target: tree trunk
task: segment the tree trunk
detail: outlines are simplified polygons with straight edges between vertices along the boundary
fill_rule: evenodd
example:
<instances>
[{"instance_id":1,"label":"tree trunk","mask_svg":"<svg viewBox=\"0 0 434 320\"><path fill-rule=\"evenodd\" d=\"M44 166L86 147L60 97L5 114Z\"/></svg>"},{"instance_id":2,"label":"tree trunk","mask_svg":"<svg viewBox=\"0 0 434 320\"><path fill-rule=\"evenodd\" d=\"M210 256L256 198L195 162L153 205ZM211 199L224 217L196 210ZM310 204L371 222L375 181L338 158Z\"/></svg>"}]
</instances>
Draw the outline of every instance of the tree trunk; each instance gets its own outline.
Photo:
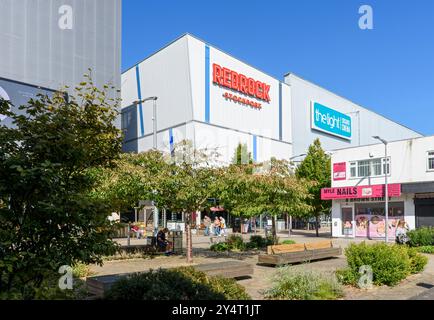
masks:
<instances>
[{"instance_id":1,"label":"tree trunk","mask_svg":"<svg viewBox=\"0 0 434 320\"><path fill-rule=\"evenodd\" d=\"M190 222L191 222L191 213L185 213L186 217L185 221L186 225L185 231L186 233L186 243L187 255L186 253L187 259L187 263L191 263L193 262L192 255L192 238Z\"/></svg>"},{"instance_id":2,"label":"tree trunk","mask_svg":"<svg viewBox=\"0 0 434 320\"><path fill-rule=\"evenodd\" d=\"M316 230L316 236L319 237L319 215L317 215L315 216L316 222L315 228Z\"/></svg>"},{"instance_id":3,"label":"tree trunk","mask_svg":"<svg viewBox=\"0 0 434 320\"><path fill-rule=\"evenodd\" d=\"M277 239L276 222L276 218L273 214L272 219L272 232L273 240L274 244L277 244Z\"/></svg>"}]
</instances>

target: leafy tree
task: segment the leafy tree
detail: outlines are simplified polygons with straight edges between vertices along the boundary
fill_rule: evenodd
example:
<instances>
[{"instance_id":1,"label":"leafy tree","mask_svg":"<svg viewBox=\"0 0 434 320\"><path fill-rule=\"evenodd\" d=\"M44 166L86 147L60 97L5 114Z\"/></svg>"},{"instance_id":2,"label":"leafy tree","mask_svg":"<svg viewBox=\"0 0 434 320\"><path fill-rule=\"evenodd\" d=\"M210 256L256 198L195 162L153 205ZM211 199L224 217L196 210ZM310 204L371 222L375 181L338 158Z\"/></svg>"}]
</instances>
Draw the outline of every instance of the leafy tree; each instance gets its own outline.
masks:
<instances>
[{"instance_id":1,"label":"leafy tree","mask_svg":"<svg viewBox=\"0 0 434 320\"><path fill-rule=\"evenodd\" d=\"M273 159L266 163L259 165L231 166L225 170L220 181L220 198L225 208L230 208L232 214L250 217L257 216L264 213L271 215L273 223L272 232L275 243L277 239L275 221L277 217L284 213L292 214L296 212L312 210L306 201L309 196L308 189L310 183L302 179L298 179L293 175L289 162L282 160L277 160Z\"/></svg>"},{"instance_id":2,"label":"leafy tree","mask_svg":"<svg viewBox=\"0 0 434 320\"><path fill-rule=\"evenodd\" d=\"M139 200L152 199L156 197L154 190L158 189L159 177L165 175L167 169L167 165L162 153L154 150L140 153L123 153L119 159L115 161L115 166L110 168L98 168L92 171L98 182L91 193L93 197L100 199L106 202L115 210L119 212L137 206Z\"/></svg>"},{"instance_id":3,"label":"leafy tree","mask_svg":"<svg viewBox=\"0 0 434 320\"><path fill-rule=\"evenodd\" d=\"M234 154L234 156L232 160L232 163L237 165L246 164L251 164L253 163L253 159L250 152L248 152L247 144L243 144L239 143L236 148Z\"/></svg>"},{"instance_id":4,"label":"leafy tree","mask_svg":"<svg viewBox=\"0 0 434 320\"><path fill-rule=\"evenodd\" d=\"M296 177L307 179L315 183L308 189L311 196L307 203L314 208L314 212L301 212L301 214L307 217L314 216L316 220L316 235L319 236L318 230L319 224L319 216L322 214L327 214L330 212L331 202L321 200L321 189L323 188L330 187L331 183L331 165L330 158L321 147L320 140L317 138L309 147L307 155L297 168L296 173Z\"/></svg>"},{"instance_id":5,"label":"leafy tree","mask_svg":"<svg viewBox=\"0 0 434 320\"><path fill-rule=\"evenodd\" d=\"M165 154L166 162L169 163L168 170L158 176L158 181L156 191L156 201L159 207L164 207L169 209L174 212L182 212L185 218L186 230L185 230L187 246L187 262L192 262L192 235L191 231L192 213L203 209L208 205L207 199L211 197L213 188L216 181L214 162L217 155L214 150L200 149L195 149L190 141L184 140L175 145L173 158L170 154Z\"/></svg>"},{"instance_id":6,"label":"leafy tree","mask_svg":"<svg viewBox=\"0 0 434 320\"><path fill-rule=\"evenodd\" d=\"M19 293L25 298L32 298L46 276L55 272L63 265L73 265L78 262L89 263L102 263L101 255L114 253L116 245L111 239L113 226L107 218L111 210L104 202L88 196L95 183L94 175L89 174L91 170L113 166L121 151L122 136L120 131L115 127L114 122L119 113L115 110L119 101L107 98L106 93L109 88L97 89L89 78L87 82L82 82L76 89L76 96L67 96L62 92L57 92L51 97L42 95L30 100L27 105L19 107L26 110L26 114L18 115L9 110L10 102L0 99L0 114L5 114L12 118L15 127L10 129L0 124L0 226L0 294L8 296Z\"/></svg>"}]
</instances>

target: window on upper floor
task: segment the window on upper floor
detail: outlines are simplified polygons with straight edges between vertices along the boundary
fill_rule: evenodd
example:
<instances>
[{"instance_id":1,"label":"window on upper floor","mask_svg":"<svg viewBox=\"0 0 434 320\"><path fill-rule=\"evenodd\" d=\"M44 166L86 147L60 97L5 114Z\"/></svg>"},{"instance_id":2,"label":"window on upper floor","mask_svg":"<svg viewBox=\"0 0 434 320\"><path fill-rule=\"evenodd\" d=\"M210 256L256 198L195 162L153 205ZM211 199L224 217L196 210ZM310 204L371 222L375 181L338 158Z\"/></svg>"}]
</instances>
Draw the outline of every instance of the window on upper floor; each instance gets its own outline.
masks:
<instances>
[{"instance_id":1,"label":"window on upper floor","mask_svg":"<svg viewBox=\"0 0 434 320\"><path fill-rule=\"evenodd\" d=\"M428 170L433 170L434 172L434 151L430 151L429 150L427 159L428 163L427 163L428 165Z\"/></svg>"},{"instance_id":2,"label":"window on upper floor","mask_svg":"<svg viewBox=\"0 0 434 320\"><path fill-rule=\"evenodd\" d=\"M386 171L389 176L390 172L390 158L388 158L386 162L385 158L378 158L374 159L363 160L353 161L350 162L350 177L352 178L375 177L384 175Z\"/></svg>"}]
</instances>

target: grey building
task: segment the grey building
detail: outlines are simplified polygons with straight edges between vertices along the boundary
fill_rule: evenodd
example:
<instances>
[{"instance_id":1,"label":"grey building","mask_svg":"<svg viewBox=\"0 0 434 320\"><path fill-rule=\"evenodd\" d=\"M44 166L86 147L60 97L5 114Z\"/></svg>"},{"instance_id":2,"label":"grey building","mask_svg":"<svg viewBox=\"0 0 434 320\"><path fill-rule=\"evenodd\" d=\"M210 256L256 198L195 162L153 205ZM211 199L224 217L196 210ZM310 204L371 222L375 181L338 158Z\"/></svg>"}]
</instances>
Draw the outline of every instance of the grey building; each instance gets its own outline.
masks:
<instances>
[{"instance_id":1,"label":"grey building","mask_svg":"<svg viewBox=\"0 0 434 320\"><path fill-rule=\"evenodd\" d=\"M45 88L56 89L66 85L72 88L83 79L83 75L91 69L94 83L99 86L109 83L120 89L121 57L121 0L0 0L0 78L7 79Z\"/></svg>"}]
</instances>

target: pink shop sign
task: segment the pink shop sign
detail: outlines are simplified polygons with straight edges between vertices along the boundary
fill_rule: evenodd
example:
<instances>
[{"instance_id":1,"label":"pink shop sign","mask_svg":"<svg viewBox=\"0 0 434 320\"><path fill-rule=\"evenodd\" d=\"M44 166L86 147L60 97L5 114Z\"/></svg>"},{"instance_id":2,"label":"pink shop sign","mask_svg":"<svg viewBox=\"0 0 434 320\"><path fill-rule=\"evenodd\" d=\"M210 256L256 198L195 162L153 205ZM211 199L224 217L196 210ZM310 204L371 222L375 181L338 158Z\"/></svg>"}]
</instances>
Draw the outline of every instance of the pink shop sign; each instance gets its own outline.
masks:
<instances>
[{"instance_id":1,"label":"pink shop sign","mask_svg":"<svg viewBox=\"0 0 434 320\"><path fill-rule=\"evenodd\" d=\"M384 197L385 193L384 190L384 185L372 185L368 186L357 186L345 187L323 188L321 191L321 200L345 199L370 198L375 198ZM388 184L388 197L397 197L401 196L401 184Z\"/></svg>"}]
</instances>

